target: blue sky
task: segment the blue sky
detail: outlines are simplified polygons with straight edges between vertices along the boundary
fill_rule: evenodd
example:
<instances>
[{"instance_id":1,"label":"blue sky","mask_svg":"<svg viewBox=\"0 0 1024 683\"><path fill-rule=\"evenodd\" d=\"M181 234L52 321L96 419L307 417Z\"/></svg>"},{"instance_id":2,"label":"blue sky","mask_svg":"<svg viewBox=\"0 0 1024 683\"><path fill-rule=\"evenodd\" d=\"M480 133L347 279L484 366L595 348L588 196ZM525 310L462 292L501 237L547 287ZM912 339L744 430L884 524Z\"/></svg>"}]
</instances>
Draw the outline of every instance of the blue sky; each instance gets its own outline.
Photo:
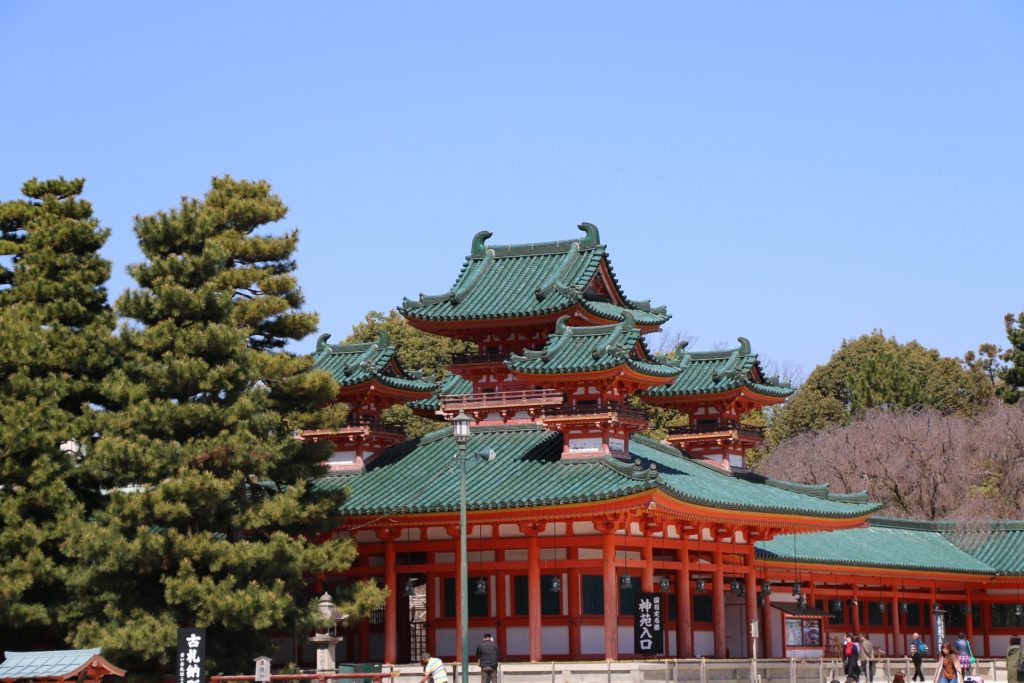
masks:
<instances>
[{"instance_id":1,"label":"blue sky","mask_svg":"<svg viewBox=\"0 0 1024 683\"><path fill-rule=\"evenodd\" d=\"M490 2L324 3L175 2L0 2L1 135L0 198L14 198L27 177L84 176L99 219L114 231L105 253L114 263L113 293L133 284L123 270L138 258L131 217L173 207L181 195L200 196L214 175L268 179L292 210L284 225L301 229L300 277L310 307L338 341L371 309L387 310L408 297L447 290L476 231L490 229L495 245L572 238L583 219L598 225L626 294L670 307L669 329L696 337L694 348L710 348L746 335L764 357L809 371L841 343L876 328L956 356L986 340L1005 344L1002 315L1024 310L1024 4L1017 2L732 2L728 3Z\"/></svg>"}]
</instances>

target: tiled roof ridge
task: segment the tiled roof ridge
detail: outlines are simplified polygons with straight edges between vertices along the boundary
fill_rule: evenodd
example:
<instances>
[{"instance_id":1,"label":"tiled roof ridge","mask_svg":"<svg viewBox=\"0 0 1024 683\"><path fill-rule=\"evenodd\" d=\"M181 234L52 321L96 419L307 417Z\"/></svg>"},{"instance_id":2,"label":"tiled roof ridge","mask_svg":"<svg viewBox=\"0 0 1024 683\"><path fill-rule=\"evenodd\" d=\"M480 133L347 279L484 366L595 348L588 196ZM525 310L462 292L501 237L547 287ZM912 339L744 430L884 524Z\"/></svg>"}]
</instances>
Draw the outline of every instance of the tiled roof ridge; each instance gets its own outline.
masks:
<instances>
[{"instance_id":1,"label":"tiled roof ridge","mask_svg":"<svg viewBox=\"0 0 1024 683\"><path fill-rule=\"evenodd\" d=\"M637 459L631 462L624 462L610 455L606 455L596 460L602 465L611 469L619 474L638 481L647 481L652 482L652 487L657 485L656 483L660 476L657 470L655 463L651 462L648 468L642 467L641 461Z\"/></svg>"},{"instance_id":2,"label":"tiled roof ridge","mask_svg":"<svg viewBox=\"0 0 1024 683\"><path fill-rule=\"evenodd\" d=\"M878 516L874 516L868 519L868 525L891 528L902 528L945 533L956 530L959 524L967 524L973 527L979 527L985 531L1024 531L1024 520L1001 520L997 519L983 520L956 520L952 519L932 520Z\"/></svg>"},{"instance_id":3,"label":"tiled roof ridge","mask_svg":"<svg viewBox=\"0 0 1024 683\"><path fill-rule=\"evenodd\" d=\"M765 477L765 484L778 488L837 502L860 503L871 502L866 491L846 493L834 493L830 491L827 484L805 484Z\"/></svg>"},{"instance_id":4,"label":"tiled roof ridge","mask_svg":"<svg viewBox=\"0 0 1024 683\"><path fill-rule=\"evenodd\" d=\"M675 447L656 440L639 433L633 433L630 437L630 441L636 441L646 446L663 452L670 455L678 457L684 457L683 452L679 449Z\"/></svg>"},{"instance_id":5,"label":"tiled roof ridge","mask_svg":"<svg viewBox=\"0 0 1024 683\"><path fill-rule=\"evenodd\" d=\"M473 238L470 258L482 258L488 250L493 251L496 257L519 256L568 252L574 247L580 251L596 248L605 248L600 242L599 231L595 225L582 221L577 227L586 234L580 239L504 245L485 245L486 240L493 236L492 232L486 230L478 232Z\"/></svg>"}]
</instances>

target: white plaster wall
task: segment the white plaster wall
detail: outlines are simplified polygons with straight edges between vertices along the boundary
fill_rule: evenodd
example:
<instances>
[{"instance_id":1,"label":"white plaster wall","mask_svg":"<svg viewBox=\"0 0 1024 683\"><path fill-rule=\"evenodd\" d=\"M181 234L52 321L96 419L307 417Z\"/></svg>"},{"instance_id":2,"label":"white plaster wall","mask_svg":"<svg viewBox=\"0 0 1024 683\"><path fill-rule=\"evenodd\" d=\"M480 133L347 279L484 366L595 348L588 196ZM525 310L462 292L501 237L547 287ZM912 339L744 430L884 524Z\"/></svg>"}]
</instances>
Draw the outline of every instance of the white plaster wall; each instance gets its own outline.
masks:
<instances>
[{"instance_id":1,"label":"white plaster wall","mask_svg":"<svg viewBox=\"0 0 1024 683\"><path fill-rule=\"evenodd\" d=\"M623 626L619 625L617 629L617 644L619 655L634 654L634 631L633 626Z\"/></svg>"},{"instance_id":2,"label":"white plaster wall","mask_svg":"<svg viewBox=\"0 0 1024 683\"><path fill-rule=\"evenodd\" d=\"M1004 657L1009 646L1010 635L989 635L989 649L988 656L993 657ZM976 635L972 642L972 648L974 648L974 641L982 639ZM976 648L980 650L982 648Z\"/></svg>"},{"instance_id":3,"label":"white plaster wall","mask_svg":"<svg viewBox=\"0 0 1024 683\"><path fill-rule=\"evenodd\" d=\"M356 451L352 450L353 451L334 451L329 457L327 463L332 464L342 465L349 464L354 464L356 460Z\"/></svg>"},{"instance_id":4,"label":"white plaster wall","mask_svg":"<svg viewBox=\"0 0 1024 683\"><path fill-rule=\"evenodd\" d=\"M604 631L603 626L597 625L581 625L580 629L581 655L604 655Z\"/></svg>"},{"instance_id":5,"label":"white plaster wall","mask_svg":"<svg viewBox=\"0 0 1024 683\"><path fill-rule=\"evenodd\" d=\"M529 627L506 627L504 650L508 655L529 655Z\"/></svg>"},{"instance_id":6,"label":"white plaster wall","mask_svg":"<svg viewBox=\"0 0 1024 683\"><path fill-rule=\"evenodd\" d=\"M438 628L435 632L435 646L436 652L431 653L441 658L451 658L455 656L456 632L454 628Z\"/></svg>"},{"instance_id":7,"label":"white plaster wall","mask_svg":"<svg viewBox=\"0 0 1024 683\"><path fill-rule=\"evenodd\" d=\"M714 636L713 631L694 631L694 657L714 657Z\"/></svg>"},{"instance_id":8,"label":"white plaster wall","mask_svg":"<svg viewBox=\"0 0 1024 683\"><path fill-rule=\"evenodd\" d=\"M567 656L569 653L569 632L567 626L546 626L542 628L542 652L544 656L551 655L558 655Z\"/></svg>"}]
</instances>

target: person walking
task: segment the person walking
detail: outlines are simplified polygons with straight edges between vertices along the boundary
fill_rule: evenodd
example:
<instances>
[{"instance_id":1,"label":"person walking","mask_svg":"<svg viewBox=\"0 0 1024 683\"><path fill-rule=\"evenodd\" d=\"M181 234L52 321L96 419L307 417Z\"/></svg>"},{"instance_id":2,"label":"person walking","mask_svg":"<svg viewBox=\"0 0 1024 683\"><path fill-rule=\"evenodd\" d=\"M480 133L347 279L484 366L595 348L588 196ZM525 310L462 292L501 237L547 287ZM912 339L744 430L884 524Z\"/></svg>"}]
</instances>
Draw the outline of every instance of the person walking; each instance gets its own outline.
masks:
<instances>
[{"instance_id":1,"label":"person walking","mask_svg":"<svg viewBox=\"0 0 1024 683\"><path fill-rule=\"evenodd\" d=\"M971 674L974 658L971 648L970 641L967 639L966 634L961 632L958 635L955 645L961 666L962 674L965 678Z\"/></svg>"},{"instance_id":2,"label":"person walking","mask_svg":"<svg viewBox=\"0 0 1024 683\"><path fill-rule=\"evenodd\" d=\"M964 683L963 678L963 674L960 664L959 656L952 644L947 642L942 645L939 659L933 683Z\"/></svg>"},{"instance_id":3,"label":"person walking","mask_svg":"<svg viewBox=\"0 0 1024 683\"><path fill-rule=\"evenodd\" d=\"M860 673L860 648L856 637L851 634L847 634L844 646L844 668L847 683L855 683L859 681Z\"/></svg>"},{"instance_id":4,"label":"person walking","mask_svg":"<svg viewBox=\"0 0 1024 683\"><path fill-rule=\"evenodd\" d=\"M448 683L448 679L446 669L442 661L438 658L434 657L428 652L424 652L421 658L421 662L424 666L424 674L418 683Z\"/></svg>"},{"instance_id":5,"label":"person walking","mask_svg":"<svg viewBox=\"0 0 1024 683\"><path fill-rule=\"evenodd\" d=\"M500 657L500 652L490 633L485 633L482 640L476 650L476 654L481 672L481 683L495 683L498 664Z\"/></svg>"},{"instance_id":6,"label":"person walking","mask_svg":"<svg viewBox=\"0 0 1024 683\"><path fill-rule=\"evenodd\" d=\"M920 634L915 632L909 645L911 658L914 668L914 672L912 677L912 681L919 681L923 682L925 678L922 671L922 662L923 656L927 654L928 650L927 646L921 639Z\"/></svg>"},{"instance_id":7,"label":"person walking","mask_svg":"<svg viewBox=\"0 0 1024 683\"><path fill-rule=\"evenodd\" d=\"M874 646L865 634L859 634L860 648L861 657L863 662L862 669L865 675L867 683L873 683L873 678L875 666L875 658L876 654Z\"/></svg>"},{"instance_id":8,"label":"person walking","mask_svg":"<svg viewBox=\"0 0 1024 683\"><path fill-rule=\"evenodd\" d=\"M1007 671L1007 683L1024 683L1024 657L1022 657L1021 636L1012 636L1009 641L1009 646L1006 653Z\"/></svg>"}]
</instances>

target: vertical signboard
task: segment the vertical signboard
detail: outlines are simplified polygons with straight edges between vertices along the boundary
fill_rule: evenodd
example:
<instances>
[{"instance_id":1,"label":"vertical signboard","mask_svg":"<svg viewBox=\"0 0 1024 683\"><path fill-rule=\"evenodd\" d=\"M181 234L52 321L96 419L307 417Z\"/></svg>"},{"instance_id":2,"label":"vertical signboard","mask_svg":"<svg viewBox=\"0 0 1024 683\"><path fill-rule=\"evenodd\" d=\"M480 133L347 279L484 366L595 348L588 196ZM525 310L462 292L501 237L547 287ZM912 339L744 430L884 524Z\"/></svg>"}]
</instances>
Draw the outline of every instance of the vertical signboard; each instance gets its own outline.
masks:
<instances>
[{"instance_id":1,"label":"vertical signboard","mask_svg":"<svg viewBox=\"0 0 1024 683\"><path fill-rule=\"evenodd\" d=\"M933 611L934 618L935 650L936 654L941 654L941 649L942 645L945 641L946 634L945 629L945 615L946 611L941 609L937 604Z\"/></svg>"},{"instance_id":2,"label":"vertical signboard","mask_svg":"<svg viewBox=\"0 0 1024 683\"><path fill-rule=\"evenodd\" d=\"M202 683L205 679L205 655L206 645L205 628L179 628L177 641L178 665L178 683Z\"/></svg>"},{"instance_id":3,"label":"vertical signboard","mask_svg":"<svg viewBox=\"0 0 1024 683\"><path fill-rule=\"evenodd\" d=\"M634 653L641 655L658 655L664 653L663 621L662 610L665 596L661 593L648 593L644 592L639 594L634 613Z\"/></svg>"}]
</instances>

